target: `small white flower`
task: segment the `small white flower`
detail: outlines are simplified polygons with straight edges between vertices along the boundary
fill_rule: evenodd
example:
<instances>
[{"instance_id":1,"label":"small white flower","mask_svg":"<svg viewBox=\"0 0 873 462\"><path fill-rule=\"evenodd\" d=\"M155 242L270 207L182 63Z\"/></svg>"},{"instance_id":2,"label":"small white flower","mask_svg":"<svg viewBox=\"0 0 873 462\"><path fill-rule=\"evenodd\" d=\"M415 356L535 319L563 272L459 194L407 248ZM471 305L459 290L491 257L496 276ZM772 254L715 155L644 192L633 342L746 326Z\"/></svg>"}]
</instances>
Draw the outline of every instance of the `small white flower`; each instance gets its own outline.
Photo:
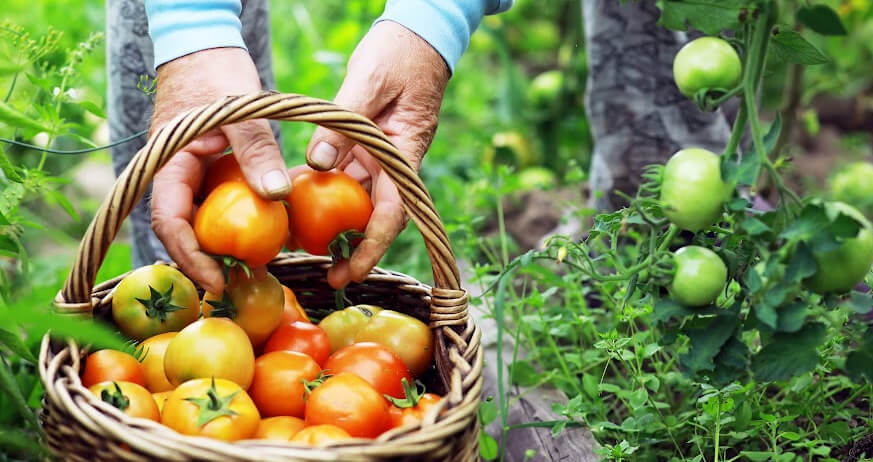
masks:
<instances>
[{"instance_id":1,"label":"small white flower","mask_svg":"<svg viewBox=\"0 0 873 462\"><path fill-rule=\"evenodd\" d=\"M78 101L82 94L83 93L79 90L75 88L71 88L67 90L66 94L67 98L74 101Z\"/></svg>"},{"instance_id":2,"label":"small white flower","mask_svg":"<svg viewBox=\"0 0 873 462\"><path fill-rule=\"evenodd\" d=\"M49 135L45 132L39 132L33 137L32 142L35 145L44 148L47 146L49 139Z\"/></svg>"},{"instance_id":3,"label":"small white flower","mask_svg":"<svg viewBox=\"0 0 873 462\"><path fill-rule=\"evenodd\" d=\"M55 87L52 92L53 96L57 97L61 92L61 91L59 87Z\"/></svg>"}]
</instances>

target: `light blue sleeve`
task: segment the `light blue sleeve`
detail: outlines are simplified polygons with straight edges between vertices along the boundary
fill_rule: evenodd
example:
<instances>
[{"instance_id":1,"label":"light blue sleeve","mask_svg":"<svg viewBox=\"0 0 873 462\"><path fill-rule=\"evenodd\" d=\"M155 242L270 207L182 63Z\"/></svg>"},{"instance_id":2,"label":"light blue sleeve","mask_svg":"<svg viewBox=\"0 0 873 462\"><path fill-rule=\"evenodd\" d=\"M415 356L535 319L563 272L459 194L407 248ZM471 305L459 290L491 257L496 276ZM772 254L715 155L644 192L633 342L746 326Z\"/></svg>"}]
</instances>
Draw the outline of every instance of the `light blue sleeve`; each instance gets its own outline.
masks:
<instances>
[{"instance_id":1,"label":"light blue sleeve","mask_svg":"<svg viewBox=\"0 0 873 462\"><path fill-rule=\"evenodd\" d=\"M150 35L153 41L155 58L155 68L176 58L202 50L211 48L230 47L246 48L242 38L240 18L241 4L240 0L144 0L148 18Z\"/></svg>"},{"instance_id":2,"label":"light blue sleeve","mask_svg":"<svg viewBox=\"0 0 873 462\"><path fill-rule=\"evenodd\" d=\"M388 0L383 14L376 22L388 20L401 24L427 41L443 57L452 73L469 43L471 35L479 25L484 16L505 11L511 7L515 0Z\"/></svg>"}]
</instances>

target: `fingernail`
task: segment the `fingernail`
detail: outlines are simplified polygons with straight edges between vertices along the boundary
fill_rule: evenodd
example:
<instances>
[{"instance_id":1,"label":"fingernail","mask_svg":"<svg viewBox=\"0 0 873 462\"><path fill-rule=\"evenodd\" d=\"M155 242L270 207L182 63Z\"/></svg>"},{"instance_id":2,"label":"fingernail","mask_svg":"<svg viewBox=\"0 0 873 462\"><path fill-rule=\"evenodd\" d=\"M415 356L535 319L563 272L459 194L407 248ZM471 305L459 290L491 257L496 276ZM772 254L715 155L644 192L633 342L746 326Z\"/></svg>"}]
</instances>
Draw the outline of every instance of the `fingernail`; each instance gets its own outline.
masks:
<instances>
[{"instance_id":1,"label":"fingernail","mask_svg":"<svg viewBox=\"0 0 873 462\"><path fill-rule=\"evenodd\" d=\"M310 158L313 167L323 170L327 170L333 168L335 162L338 154L337 148L328 143L324 141L317 143L312 152Z\"/></svg>"},{"instance_id":2,"label":"fingernail","mask_svg":"<svg viewBox=\"0 0 873 462\"><path fill-rule=\"evenodd\" d=\"M275 197L285 196L290 193L291 185L286 172L280 169L276 169L268 172L262 176L261 183L264 190L268 195Z\"/></svg>"}]
</instances>

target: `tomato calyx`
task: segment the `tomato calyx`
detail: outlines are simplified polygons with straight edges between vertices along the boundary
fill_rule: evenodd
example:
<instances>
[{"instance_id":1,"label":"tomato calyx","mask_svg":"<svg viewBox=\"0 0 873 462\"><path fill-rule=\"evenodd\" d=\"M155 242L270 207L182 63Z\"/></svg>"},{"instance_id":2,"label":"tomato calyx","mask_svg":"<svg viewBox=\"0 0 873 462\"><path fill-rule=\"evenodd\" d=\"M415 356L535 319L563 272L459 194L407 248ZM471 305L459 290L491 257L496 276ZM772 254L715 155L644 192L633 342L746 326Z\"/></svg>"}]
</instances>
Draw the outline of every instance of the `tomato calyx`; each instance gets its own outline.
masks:
<instances>
[{"instance_id":1,"label":"tomato calyx","mask_svg":"<svg viewBox=\"0 0 873 462\"><path fill-rule=\"evenodd\" d=\"M189 397L184 399L196 405L201 409L197 423L198 427L202 427L216 418L223 416L237 416L237 412L229 408L230 404L233 400L240 392L240 389L223 397L218 394L213 376L210 388L207 392L206 396L200 397Z\"/></svg>"},{"instance_id":2,"label":"tomato calyx","mask_svg":"<svg viewBox=\"0 0 873 462\"><path fill-rule=\"evenodd\" d=\"M222 268L222 271L225 283L229 283L230 271L235 268L239 268L243 271L247 278L252 278L253 274L251 269L244 261L229 255L212 255L213 258L218 261Z\"/></svg>"},{"instance_id":3,"label":"tomato calyx","mask_svg":"<svg viewBox=\"0 0 873 462\"><path fill-rule=\"evenodd\" d=\"M123 394L117 382L112 382L115 390L111 391L107 388L102 391L100 396L101 400L124 412L130 406L130 399Z\"/></svg>"},{"instance_id":4,"label":"tomato calyx","mask_svg":"<svg viewBox=\"0 0 873 462\"><path fill-rule=\"evenodd\" d=\"M209 317L223 317L231 319L235 319L238 313L238 309L233 303L227 290L225 290L222 295L222 299L220 301L216 300L203 300L214 308L212 310L209 314Z\"/></svg>"},{"instance_id":5,"label":"tomato calyx","mask_svg":"<svg viewBox=\"0 0 873 462\"><path fill-rule=\"evenodd\" d=\"M310 381L305 379L300 379L304 387L303 399L306 401L311 393L318 387L320 386L328 379L333 375L326 370L322 370L315 379Z\"/></svg>"},{"instance_id":6,"label":"tomato calyx","mask_svg":"<svg viewBox=\"0 0 873 462\"><path fill-rule=\"evenodd\" d=\"M342 259L349 259L356 246L365 236L365 233L352 229L340 233L334 238L328 246L328 251L333 260L336 261Z\"/></svg>"},{"instance_id":7,"label":"tomato calyx","mask_svg":"<svg viewBox=\"0 0 873 462\"><path fill-rule=\"evenodd\" d=\"M393 397L387 394L382 395L395 406L402 409L415 407L421 399L425 392L425 386L420 381L416 380L413 385L410 385L406 378L402 378L401 381L404 391L405 398L401 399Z\"/></svg>"},{"instance_id":8,"label":"tomato calyx","mask_svg":"<svg viewBox=\"0 0 873 462\"><path fill-rule=\"evenodd\" d=\"M150 295L150 299L136 298L146 309L146 315L151 318L157 318L162 322L166 322L168 313L176 311L185 310L186 308L172 303L172 297L174 286L171 284L167 291L163 293L160 292L149 284Z\"/></svg>"}]
</instances>

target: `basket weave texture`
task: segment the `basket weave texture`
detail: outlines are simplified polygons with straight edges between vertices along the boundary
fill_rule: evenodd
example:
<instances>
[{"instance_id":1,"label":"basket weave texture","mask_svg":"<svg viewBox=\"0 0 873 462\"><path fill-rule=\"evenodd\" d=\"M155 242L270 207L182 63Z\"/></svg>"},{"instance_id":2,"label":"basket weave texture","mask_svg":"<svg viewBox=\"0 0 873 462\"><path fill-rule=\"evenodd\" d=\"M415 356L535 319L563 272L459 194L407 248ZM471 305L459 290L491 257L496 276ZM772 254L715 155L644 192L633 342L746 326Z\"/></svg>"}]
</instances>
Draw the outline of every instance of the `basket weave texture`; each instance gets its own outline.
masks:
<instances>
[{"instance_id":1,"label":"basket weave texture","mask_svg":"<svg viewBox=\"0 0 873 462\"><path fill-rule=\"evenodd\" d=\"M351 284L346 295L355 303L375 304L410 314L428 323L435 335L435 372L427 385L446 397L419 425L394 429L373 440L351 440L318 449L256 440L229 443L198 437L184 436L154 422L130 417L96 398L83 386L79 377L87 349L73 341L43 339L39 359L39 375L46 390L41 420L51 449L62 459L76 461L305 461L478 461L479 424L476 417L482 388L482 365L481 334L468 315L467 294L461 288L457 266L444 228L427 190L413 168L376 125L365 118L326 101L293 94L262 92L224 99L213 104L183 113L154 134L121 174L85 234L65 286L54 300L57 311L75 316L90 316L110 322L113 291L124 275L94 287L95 276L123 222L144 193L156 172L180 149L200 135L220 126L251 119L269 119L312 122L348 136L374 156L399 190L406 211L423 236L433 269L434 287L430 287L410 277L376 268L362 284ZM330 259L297 253L282 254L269 264L269 271L295 292L306 310L316 313L330 311L334 295L325 278Z\"/></svg>"}]
</instances>

